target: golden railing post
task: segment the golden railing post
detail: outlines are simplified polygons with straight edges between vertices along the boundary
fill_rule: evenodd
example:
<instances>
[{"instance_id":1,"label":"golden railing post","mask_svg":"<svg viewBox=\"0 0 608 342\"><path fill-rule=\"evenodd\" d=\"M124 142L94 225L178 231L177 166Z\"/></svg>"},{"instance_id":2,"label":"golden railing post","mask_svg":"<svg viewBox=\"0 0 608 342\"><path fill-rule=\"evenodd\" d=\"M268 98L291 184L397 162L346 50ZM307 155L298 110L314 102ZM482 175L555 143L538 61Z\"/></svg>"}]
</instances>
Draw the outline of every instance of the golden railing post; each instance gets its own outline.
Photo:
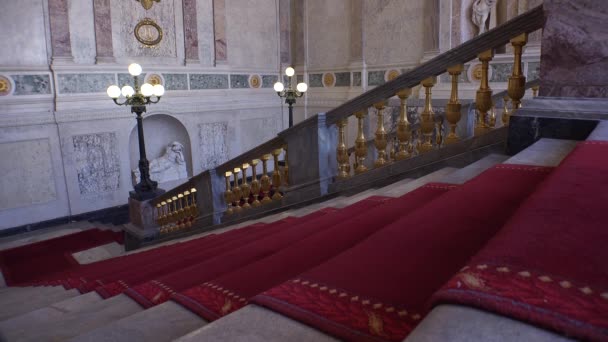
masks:
<instances>
[{"instance_id":1,"label":"golden railing post","mask_svg":"<svg viewBox=\"0 0 608 342\"><path fill-rule=\"evenodd\" d=\"M367 144L364 132L363 123L366 113L365 111L359 111L354 114L356 115L358 122L358 130L357 137L355 143L355 154L356 158L357 166L355 170L355 174L359 174L367 171L367 167L363 164L367 156Z\"/></svg>"},{"instance_id":2,"label":"golden railing post","mask_svg":"<svg viewBox=\"0 0 608 342\"><path fill-rule=\"evenodd\" d=\"M247 169L249 168L249 164L245 162L242 166L242 177L241 190L244 203L242 206L245 210L251 207L249 203L250 187L248 183L247 182Z\"/></svg>"},{"instance_id":3,"label":"golden railing post","mask_svg":"<svg viewBox=\"0 0 608 342\"><path fill-rule=\"evenodd\" d=\"M168 231L171 231L172 229L171 224L172 226L173 214L174 214L172 206L172 202L173 202L171 198L170 198L166 200L166 201L168 208L167 219L166 217L167 222L166 226Z\"/></svg>"},{"instance_id":4,"label":"golden railing post","mask_svg":"<svg viewBox=\"0 0 608 342\"><path fill-rule=\"evenodd\" d=\"M534 85L536 86L532 86L531 88L533 92L533 97L537 97L538 96L539 86L540 85Z\"/></svg>"},{"instance_id":5,"label":"golden railing post","mask_svg":"<svg viewBox=\"0 0 608 342\"><path fill-rule=\"evenodd\" d=\"M479 112L475 128L475 136L477 136L487 132L488 128L487 119L487 113L492 109L492 90L489 86L489 63L492 59L494 55L493 50L488 50L479 54L478 57L482 64L482 72L480 86L476 94L476 107Z\"/></svg>"},{"instance_id":6,"label":"golden railing post","mask_svg":"<svg viewBox=\"0 0 608 342\"><path fill-rule=\"evenodd\" d=\"M156 209L155 221L160 227L161 217L161 204L159 203L155 205Z\"/></svg>"},{"instance_id":7,"label":"golden railing post","mask_svg":"<svg viewBox=\"0 0 608 342\"><path fill-rule=\"evenodd\" d=\"M279 200L283 197L280 193L279 189L282 183L281 180L281 173L279 169L279 162L278 158L282 150L283 149L275 149L272 153L274 160L274 170L272 176L272 184L273 182L274 193L272 197L273 200Z\"/></svg>"},{"instance_id":8,"label":"golden railing post","mask_svg":"<svg viewBox=\"0 0 608 342\"><path fill-rule=\"evenodd\" d=\"M178 200L177 196L173 196L172 199L174 207L173 211L172 220L174 224L174 228L175 230L179 229L179 217Z\"/></svg>"},{"instance_id":9,"label":"golden railing post","mask_svg":"<svg viewBox=\"0 0 608 342\"><path fill-rule=\"evenodd\" d=\"M401 160L409 158L411 156L408 150L408 145L410 144L410 140L412 136L410 124L407 117L407 99L411 94L412 90L410 88L399 91L397 94L400 100L400 115L399 120L397 126L397 137L399 141L399 150L395 154L396 160Z\"/></svg>"},{"instance_id":10,"label":"golden railing post","mask_svg":"<svg viewBox=\"0 0 608 342\"><path fill-rule=\"evenodd\" d=\"M198 210L196 200L196 195L197 191L196 188L192 188L190 189L191 201L191 208L193 220L198 216Z\"/></svg>"},{"instance_id":11,"label":"golden railing post","mask_svg":"<svg viewBox=\"0 0 608 342\"><path fill-rule=\"evenodd\" d=\"M183 194L179 193L177 197L178 197L178 208L179 206L178 213L178 217L177 215L178 221L178 228L182 229L186 227L185 220L185 213L183 201Z\"/></svg>"},{"instance_id":12,"label":"golden railing post","mask_svg":"<svg viewBox=\"0 0 608 342\"><path fill-rule=\"evenodd\" d=\"M232 190L234 202L235 204L235 209L234 207L235 212L239 212L243 209L240 205L240 204L242 193L240 188L238 179L238 175L241 171L241 169L236 167L233 171L233 186Z\"/></svg>"},{"instance_id":13,"label":"golden railing post","mask_svg":"<svg viewBox=\"0 0 608 342\"><path fill-rule=\"evenodd\" d=\"M446 139L446 144L450 144L456 142L460 139L456 132L457 125L461 118L461 105L458 98L458 79L464 68L464 64L460 64L451 67L447 69L447 70L451 77L451 95L449 100L446 106L446 120L450 125L450 131Z\"/></svg>"},{"instance_id":14,"label":"golden railing post","mask_svg":"<svg viewBox=\"0 0 608 342\"><path fill-rule=\"evenodd\" d=\"M347 170L349 163L348 152L348 148L346 143L345 132L345 128L348 123L348 118L337 121L337 125L338 129L338 145L337 149L336 154L338 165L338 179L345 179L350 176Z\"/></svg>"},{"instance_id":15,"label":"golden railing post","mask_svg":"<svg viewBox=\"0 0 608 342\"><path fill-rule=\"evenodd\" d=\"M422 81L422 84L425 89L425 106L423 111L420 116L420 122L421 132L424 137L424 141L419 148L419 152L422 153L430 151L433 147L432 140L432 135L435 128L435 123L434 114L432 106L432 93L431 89L436 83L436 77L430 77Z\"/></svg>"},{"instance_id":16,"label":"golden railing post","mask_svg":"<svg viewBox=\"0 0 608 342\"><path fill-rule=\"evenodd\" d=\"M190 191L186 190L183 194L186 205L184 209L185 214L186 218L186 224L187 228L192 226L193 218L191 210L191 208L189 200L190 195Z\"/></svg>"},{"instance_id":17,"label":"golden railing post","mask_svg":"<svg viewBox=\"0 0 608 342\"><path fill-rule=\"evenodd\" d=\"M167 222L167 212L168 214L167 203L164 201L162 201L161 204L162 214L160 222L161 227L162 227L163 229Z\"/></svg>"},{"instance_id":18,"label":"golden railing post","mask_svg":"<svg viewBox=\"0 0 608 342\"><path fill-rule=\"evenodd\" d=\"M289 178L288 153L288 149L287 145L285 145L281 148L283 149L285 153L284 158L284 164L285 162L283 173L283 180L285 185L288 186L289 184Z\"/></svg>"},{"instance_id":19,"label":"golden railing post","mask_svg":"<svg viewBox=\"0 0 608 342\"><path fill-rule=\"evenodd\" d=\"M488 120L488 127L492 129L493 128L495 128L496 124L496 109L495 104L492 100L492 106Z\"/></svg>"},{"instance_id":20,"label":"golden railing post","mask_svg":"<svg viewBox=\"0 0 608 342\"><path fill-rule=\"evenodd\" d=\"M505 95L503 98L503 111L501 119L503 126L509 125L508 124L509 120L511 113L510 113L508 108L509 96Z\"/></svg>"},{"instance_id":21,"label":"golden railing post","mask_svg":"<svg viewBox=\"0 0 608 342\"><path fill-rule=\"evenodd\" d=\"M384 125L384 117L383 112L385 108L385 101L380 101L382 102L375 103L374 106L377 111L377 129L375 133L374 145L375 145L378 154L376 159L374 162L374 167L381 167L389 163L387 159L386 147L388 143L387 140L387 134Z\"/></svg>"},{"instance_id":22,"label":"golden railing post","mask_svg":"<svg viewBox=\"0 0 608 342\"><path fill-rule=\"evenodd\" d=\"M263 174L260 180L261 184L261 188L264 195L262 200L261 203L263 204L268 203L272 201L270 197L269 198L270 184L270 178L268 175L267 166L267 162L270 158L270 154L266 154L262 156L263 170Z\"/></svg>"},{"instance_id":23,"label":"golden railing post","mask_svg":"<svg viewBox=\"0 0 608 342\"><path fill-rule=\"evenodd\" d=\"M232 204L234 200L233 198L233 194L230 187L230 177L232 176L232 172L228 170L225 174L226 186L226 190L224 193L224 198L226 202L227 206L226 214L230 215L234 213L234 211L232 207Z\"/></svg>"},{"instance_id":24,"label":"golden railing post","mask_svg":"<svg viewBox=\"0 0 608 342\"><path fill-rule=\"evenodd\" d=\"M521 107L521 100L525 94L525 88L526 78L523 74L522 61L521 61L523 49L528 39L528 33L524 33L510 40L513 47L514 53L514 63L512 72L512 76L509 77L508 84L508 89L507 91L509 96L512 100L513 107L513 111L515 111ZM508 124L508 116L506 121Z\"/></svg>"},{"instance_id":25,"label":"golden railing post","mask_svg":"<svg viewBox=\"0 0 608 342\"><path fill-rule=\"evenodd\" d=\"M257 178L257 166L260 160L256 159L251 161L252 169L252 174L251 191L254 197L254 201L253 201L251 206L256 207L261 205L261 202L259 200L259 196L260 190L261 188L260 183Z\"/></svg>"}]
</instances>

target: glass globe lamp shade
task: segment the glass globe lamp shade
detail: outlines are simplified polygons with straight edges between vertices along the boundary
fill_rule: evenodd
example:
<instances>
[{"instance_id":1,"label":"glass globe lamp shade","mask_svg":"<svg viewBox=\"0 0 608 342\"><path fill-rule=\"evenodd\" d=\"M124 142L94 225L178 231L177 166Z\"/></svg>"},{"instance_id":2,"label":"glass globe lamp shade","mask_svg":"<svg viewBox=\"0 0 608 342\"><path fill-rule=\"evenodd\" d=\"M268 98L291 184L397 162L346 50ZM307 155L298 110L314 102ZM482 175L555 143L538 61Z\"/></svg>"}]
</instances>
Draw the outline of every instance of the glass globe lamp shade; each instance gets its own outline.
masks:
<instances>
[{"instance_id":1,"label":"glass globe lamp shade","mask_svg":"<svg viewBox=\"0 0 608 342\"><path fill-rule=\"evenodd\" d=\"M129 73L133 76L138 76L140 75L142 71L142 67L138 64L137 63L133 63L129 65L128 68Z\"/></svg>"},{"instance_id":2,"label":"glass globe lamp shade","mask_svg":"<svg viewBox=\"0 0 608 342\"><path fill-rule=\"evenodd\" d=\"M158 97L160 97L164 95L165 90L164 86L160 84L157 84L153 86L153 94Z\"/></svg>"},{"instance_id":3,"label":"glass globe lamp shade","mask_svg":"<svg viewBox=\"0 0 608 342\"><path fill-rule=\"evenodd\" d=\"M287 67L285 70L285 74L290 77L292 77L295 73L295 72L294 68L290 67Z\"/></svg>"},{"instance_id":4,"label":"glass globe lamp shade","mask_svg":"<svg viewBox=\"0 0 608 342\"><path fill-rule=\"evenodd\" d=\"M122 95L126 97L131 97L133 94L134 96L134 89L130 86L128 85L126 85L122 87L121 91Z\"/></svg>"},{"instance_id":5,"label":"glass globe lamp shade","mask_svg":"<svg viewBox=\"0 0 608 342\"><path fill-rule=\"evenodd\" d=\"M107 88L107 93L109 97L114 99L118 98L121 94L121 90L118 86L114 85L112 85Z\"/></svg>"},{"instance_id":6,"label":"glass globe lamp shade","mask_svg":"<svg viewBox=\"0 0 608 342\"><path fill-rule=\"evenodd\" d=\"M147 97L152 96L154 92L154 88L151 84L147 83L145 83L141 86L140 90L143 96Z\"/></svg>"},{"instance_id":7,"label":"glass globe lamp shade","mask_svg":"<svg viewBox=\"0 0 608 342\"><path fill-rule=\"evenodd\" d=\"M276 92L280 92L284 90L284 85L280 82L276 82L274 85L274 89Z\"/></svg>"},{"instance_id":8,"label":"glass globe lamp shade","mask_svg":"<svg viewBox=\"0 0 608 342\"><path fill-rule=\"evenodd\" d=\"M300 83L298 83L296 87L297 90L302 93L306 92L308 87L306 83L302 82Z\"/></svg>"}]
</instances>

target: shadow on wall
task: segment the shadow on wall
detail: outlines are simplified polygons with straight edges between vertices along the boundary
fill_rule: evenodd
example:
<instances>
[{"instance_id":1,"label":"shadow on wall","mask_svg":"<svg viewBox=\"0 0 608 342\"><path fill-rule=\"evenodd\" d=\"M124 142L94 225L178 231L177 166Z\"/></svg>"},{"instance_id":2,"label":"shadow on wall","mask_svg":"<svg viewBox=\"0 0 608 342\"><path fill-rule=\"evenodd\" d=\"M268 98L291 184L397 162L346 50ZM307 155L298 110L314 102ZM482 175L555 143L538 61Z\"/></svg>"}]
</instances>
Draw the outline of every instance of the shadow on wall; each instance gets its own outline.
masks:
<instances>
[{"instance_id":1,"label":"shadow on wall","mask_svg":"<svg viewBox=\"0 0 608 342\"><path fill-rule=\"evenodd\" d=\"M143 123L147 157L150 162L151 178L154 180L160 181L159 184L169 183L163 182L157 177L169 177L173 184L178 178L182 180L180 183L191 177L193 172L192 166L191 143L188 133L184 125L180 121L169 115L165 114L156 114L144 118ZM139 157L139 148L138 141L137 126L134 126L131 132L129 141L130 169L135 171L138 167ZM182 156L175 152L182 148ZM185 166L178 160L182 157L185 164ZM174 144L168 148L166 148L174 142L177 142L182 145ZM155 170L161 171L155 174Z\"/></svg>"}]
</instances>

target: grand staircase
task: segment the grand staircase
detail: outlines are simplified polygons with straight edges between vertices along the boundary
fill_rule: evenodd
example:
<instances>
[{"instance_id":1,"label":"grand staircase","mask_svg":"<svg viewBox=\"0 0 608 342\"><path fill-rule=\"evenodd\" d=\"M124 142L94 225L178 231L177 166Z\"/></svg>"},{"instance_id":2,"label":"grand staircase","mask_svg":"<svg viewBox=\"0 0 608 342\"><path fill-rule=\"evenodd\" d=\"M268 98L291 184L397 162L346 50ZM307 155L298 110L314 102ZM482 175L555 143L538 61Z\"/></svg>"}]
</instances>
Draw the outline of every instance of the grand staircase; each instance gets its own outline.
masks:
<instances>
[{"instance_id":1,"label":"grand staircase","mask_svg":"<svg viewBox=\"0 0 608 342\"><path fill-rule=\"evenodd\" d=\"M452 66L478 56L483 63L492 58L487 50L510 41L516 46L525 44L526 33L542 27L542 6L329 112L297 125L274 139L140 206L140 228L130 226L127 244L141 237L138 249L125 252L111 244L99 244L85 250L71 251L61 241L95 228L113 228L85 222L0 242L0 265L19 265L17 250L36 246L36 257L43 261L45 254L78 262L51 272L31 272L28 278L6 278L9 287L0 287L0 340L5 341L448 341L525 341L608 340L608 255L601 242L608 240L602 217L608 198L607 171L608 125L601 121L585 141L542 139L513 155L504 154L510 113L497 118L486 117L492 93L482 85L475 106L480 113L474 127L460 127L471 135L444 137L433 116L430 95L434 76L447 70L457 78L459 69ZM409 95L406 90L421 82L427 91L423 113L410 123L402 114L397 135L400 144L391 157L387 150L382 127L383 100L396 94L402 101ZM343 137L348 117L354 114L362 137L363 107L375 106L379 121L374 144L358 139L351 157ZM515 67L513 78L519 87L509 93L517 106L526 87ZM457 95L444 119L456 130ZM260 154L265 169L258 185L255 170ZM496 129L491 119L503 121L504 127ZM272 178L265 166L273 161ZM244 173L252 166L252 178Z\"/></svg>"}]
</instances>

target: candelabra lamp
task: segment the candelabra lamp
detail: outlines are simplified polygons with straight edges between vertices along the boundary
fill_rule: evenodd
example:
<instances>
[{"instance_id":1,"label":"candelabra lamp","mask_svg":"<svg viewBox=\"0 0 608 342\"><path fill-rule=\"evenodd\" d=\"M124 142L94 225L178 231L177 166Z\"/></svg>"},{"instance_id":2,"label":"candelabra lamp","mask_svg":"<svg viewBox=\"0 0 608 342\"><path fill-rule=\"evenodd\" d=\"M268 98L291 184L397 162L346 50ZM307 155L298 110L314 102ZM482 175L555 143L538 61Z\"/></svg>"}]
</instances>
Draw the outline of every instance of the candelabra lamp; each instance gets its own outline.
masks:
<instances>
[{"instance_id":1,"label":"candelabra lamp","mask_svg":"<svg viewBox=\"0 0 608 342\"><path fill-rule=\"evenodd\" d=\"M291 80L295 73L295 70L291 67L286 67L285 74L288 78L288 86L286 89L283 83L279 81L274 84L274 89L277 93L280 98L285 98L285 102L289 107L289 127L293 127L293 106L296 102L296 98L302 97L308 88L307 84L303 82L298 83L295 90L292 88L292 84Z\"/></svg>"},{"instance_id":2,"label":"candelabra lamp","mask_svg":"<svg viewBox=\"0 0 608 342\"><path fill-rule=\"evenodd\" d=\"M140 88L138 77L142 71L142 67L138 64L134 63L129 65L128 70L133 77L133 86L125 85L121 89L116 85L111 85L107 90L108 96L118 105L131 106L131 112L136 114L138 134L139 151L140 157L138 165L140 173L140 182L134 186L134 191L130 191L130 197L140 201L146 200L155 197L165 191L157 188L157 182L150 179L149 164L146 155L142 115L146 110L146 105L158 103L161 97L164 93L164 88L161 84L153 85L144 82ZM125 98L122 102L118 99L122 96Z\"/></svg>"}]
</instances>

